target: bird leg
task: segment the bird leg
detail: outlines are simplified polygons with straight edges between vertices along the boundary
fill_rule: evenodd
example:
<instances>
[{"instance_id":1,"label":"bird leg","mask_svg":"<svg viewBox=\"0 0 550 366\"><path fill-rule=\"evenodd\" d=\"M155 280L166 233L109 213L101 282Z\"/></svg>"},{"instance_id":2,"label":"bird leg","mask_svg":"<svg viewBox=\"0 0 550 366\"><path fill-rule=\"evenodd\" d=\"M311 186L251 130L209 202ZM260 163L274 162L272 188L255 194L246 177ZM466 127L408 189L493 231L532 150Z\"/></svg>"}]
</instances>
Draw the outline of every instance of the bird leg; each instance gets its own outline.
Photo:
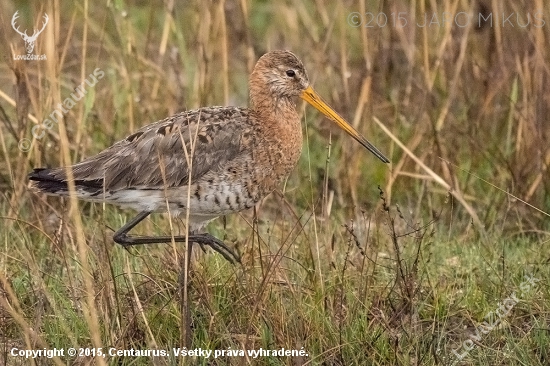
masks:
<instances>
[{"instance_id":1,"label":"bird leg","mask_svg":"<svg viewBox=\"0 0 550 366\"><path fill-rule=\"evenodd\" d=\"M180 242L184 242L188 240L189 244L196 243L200 245L203 250L205 245L209 246L214 250L219 253L227 260L231 263L240 262L240 258L236 255L234 251L227 246L222 241L207 233L203 234L189 234L186 236L162 236L152 237L146 236L142 237L128 236L128 232L144 219L152 213L149 211L142 211L134 218L125 224L124 226L114 233L113 240L124 247L145 244L163 243Z\"/></svg>"}]
</instances>

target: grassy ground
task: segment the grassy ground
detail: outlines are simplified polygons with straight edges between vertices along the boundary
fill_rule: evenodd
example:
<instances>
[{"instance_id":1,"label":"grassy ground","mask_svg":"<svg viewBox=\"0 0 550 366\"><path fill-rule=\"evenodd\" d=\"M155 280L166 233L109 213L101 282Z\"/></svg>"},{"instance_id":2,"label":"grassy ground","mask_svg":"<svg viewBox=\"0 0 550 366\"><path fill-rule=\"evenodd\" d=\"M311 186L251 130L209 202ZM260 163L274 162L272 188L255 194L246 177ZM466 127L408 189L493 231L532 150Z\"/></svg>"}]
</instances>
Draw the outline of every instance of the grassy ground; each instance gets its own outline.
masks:
<instances>
[{"instance_id":1,"label":"grassy ground","mask_svg":"<svg viewBox=\"0 0 550 366\"><path fill-rule=\"evenodd\" d=\"M4 57L0 64L0 186L0 364L233 365L548 365L550 361L550 312L548 220L550 151L548 147L550 9L546 2L482 1L345 2L337 4L306 0L296 2L226 1L178 3L110 2L3 2L0 6L1 41ZM233 266L211 252L193 257L187 288L183 288L185 250L181 246L161 245L124 250L112 242L112 233L135 214L113 207L44 197L28 190L27 174L33 167L67 165L96 153L144 125L182 110L211 105L247 105L247 76L259 56L270 49L290 49L303 59L314 87L337 110L389 156L393 164L385 166L340 133L309 107L302 110L306 140L300 164L285 184L253 210L214 221L207 229L241 252L243 265ZM46 119L97 68L105 75L39 139L33 138L32 127ZM48 58L40 61L14 60L13 55L25 55L24 42L10 25L17 10L20 30L40 27L46 12L50 21L37 39L34 53ZM166 350L165 357L91 356L100 348L105 353L115 350ZM170 233L170 218L158 214L139 227L140 233ZM64 349L64 356L31 360L10 354L15 350ZM186 346L219 352L218 357L174 356L173 351ZM260 350L303 350L303 355L250 357L248 353ZM479 12L494 22L477 24ZM68 357L69 347L88 350ZM182 221L171 221L177 231ZM189 324L191 340L184 337Z\"/></svg>"}]
</instances>

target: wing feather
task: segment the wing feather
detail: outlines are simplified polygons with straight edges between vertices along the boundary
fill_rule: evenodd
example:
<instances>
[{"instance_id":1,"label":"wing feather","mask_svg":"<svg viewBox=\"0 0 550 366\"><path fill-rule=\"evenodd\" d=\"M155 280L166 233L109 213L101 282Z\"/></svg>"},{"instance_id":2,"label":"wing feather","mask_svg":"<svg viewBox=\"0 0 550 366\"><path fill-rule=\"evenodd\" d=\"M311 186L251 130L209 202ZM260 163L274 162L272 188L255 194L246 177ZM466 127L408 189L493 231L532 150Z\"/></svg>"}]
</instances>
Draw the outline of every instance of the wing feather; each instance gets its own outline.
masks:
<instances>
[{"instance_id":1,"label":"wing feather","mask_svg":"<svg viewBox=\"0 0 550 366\"><path fill-rule=\"evenodd\" d=\"M199 180L205 173L222 169L226 162L236 158L243 152L243 138L248 141L252 127L249 123L248 110L234 107L210 107L181 113L144 127L133 134L109 147L98 154L72 166L75 181L85 186L88 182L103 182L101 189L107 191L116 191L122 189L154 189L175 187L188 184L190 171L187 157L192 157L192 182ZM64 168L51 169L47 174L50 178L59 181L66 181Z\"/></svg>"}]
</instances>

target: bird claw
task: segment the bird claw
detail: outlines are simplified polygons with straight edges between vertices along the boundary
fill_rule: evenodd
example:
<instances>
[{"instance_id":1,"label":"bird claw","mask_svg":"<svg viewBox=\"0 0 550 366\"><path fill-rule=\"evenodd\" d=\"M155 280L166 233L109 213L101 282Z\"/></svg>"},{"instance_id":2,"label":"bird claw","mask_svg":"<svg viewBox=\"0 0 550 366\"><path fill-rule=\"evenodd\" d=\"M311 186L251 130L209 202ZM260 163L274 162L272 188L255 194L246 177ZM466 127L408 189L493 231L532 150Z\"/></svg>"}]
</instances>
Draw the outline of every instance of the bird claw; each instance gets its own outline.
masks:
<instances>
[{"instance_id":1,"label":"bird claw","mask_svg":"<svg viewBox=\"0 0 550 366\"><path fill-rule=\"evenodd\" d=\"M190 235L188 239L190 243L191 242L199 244L202 250L206 253L205 247L206 245L211 247L215 251L222 255L226 260L233 264L237 263L241 263L240 257L230 248L222 241L215 237L209 234L199 234L197 235Z\"/></svg>"}]
</instances>

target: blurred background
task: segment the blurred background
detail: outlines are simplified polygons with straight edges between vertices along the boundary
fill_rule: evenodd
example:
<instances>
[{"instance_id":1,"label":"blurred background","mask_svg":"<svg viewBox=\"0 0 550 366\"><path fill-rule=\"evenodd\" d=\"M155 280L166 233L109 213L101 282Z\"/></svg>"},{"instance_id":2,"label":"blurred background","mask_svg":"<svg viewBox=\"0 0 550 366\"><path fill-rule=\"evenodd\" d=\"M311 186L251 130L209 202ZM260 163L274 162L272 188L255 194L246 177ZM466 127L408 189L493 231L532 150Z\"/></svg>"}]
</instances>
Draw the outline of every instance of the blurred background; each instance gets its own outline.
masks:
<instances>
[{"instance_id":1,"label":"blurred background","mask_svg":"<svg viewBox=\"0 0 550 366\"><path fill-rule=\"evenodd\" d=\"M211 252L193 260L189 288L192 346L210 349L306 349L308 357L224 357L214 360L186 357L94 358L89 355L35 360L36 364L170 364L349 365L354 364L433 365L463 362L484 365L548 365L549 359L548 207L550 195L549 47L550 8L543 0L407 1L238 1L16 1L0 3L0 187L0 361L8 365L21 363L9 350L70 347L162 348L189 345L183 334L182 248L169 245L125 250L112 243L112 233L135 213L113 207L46 197L30 191L27 176L33 168L68 165L95 154L147 124L184 110L213 105L248 105L248 76L258 58L268 50L289 49L302 59L315 89L326 101L392 160L385 166L312 109L299 103L304 129L304 149L298 167L285 184L253 210L214 221L208 230L239 250L244 265L233 267ZM464 347L486 315L523 284L526 275L540 279L497 327L475 339L476 348ZM142 226L140 233L170 233L170 219L158 214ZM24 30L29 37L36 31L32 52L23 38ZM45 123L53 113L59 121Z\"/></svg>"}]
</instances>

